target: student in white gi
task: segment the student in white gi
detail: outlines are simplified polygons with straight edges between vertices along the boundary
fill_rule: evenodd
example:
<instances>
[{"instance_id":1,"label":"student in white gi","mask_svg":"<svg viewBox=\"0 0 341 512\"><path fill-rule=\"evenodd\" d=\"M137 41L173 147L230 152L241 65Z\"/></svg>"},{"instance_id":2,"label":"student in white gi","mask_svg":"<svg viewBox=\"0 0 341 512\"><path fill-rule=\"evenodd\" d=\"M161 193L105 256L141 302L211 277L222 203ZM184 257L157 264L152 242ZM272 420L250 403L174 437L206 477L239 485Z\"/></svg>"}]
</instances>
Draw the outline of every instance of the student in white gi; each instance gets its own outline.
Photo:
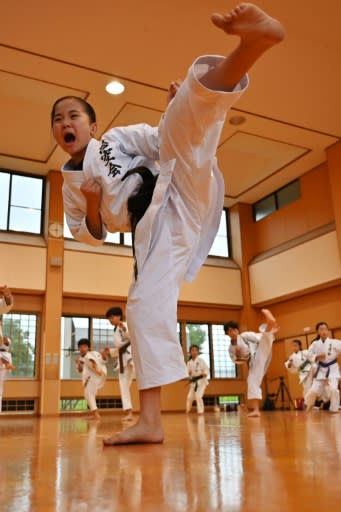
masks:
<instances>
[{"instance_id":1,"label":"student in white gi","mask_svg":"<svg viewBox=\"0 0 341 512\"><path fill-rule=\"evenodd\" d=\"M4 382L9 372L14 368L12 364L12 357L9 351L10 346L11 342L10 338L3 336L3 314L8 313L12 309L13 305L13 297L10 289L5 285L0 288L0 413L2 409L2 400L4 388Z\"/></svg>"},{"instance_id":2,"label":"student in white gi","mask_svg":"<svg viewBox=\"0 0 341 512\"><path fill-rule=\"evenodd\" d=\"M11 339L6 336L2 336L0 340L0 413L2 410L2 400L4 389L4 382L9 372L15 369L12 363L12 357L10 351Z\"/></svg>"},{"instance_id":3,"label":"student in white gi","mask_svg":"<svg viewBox=\"0 0 341 512\"><path fill-rule=\"evenodd\" d=\"M310 388L312 384L313 378L313 366L312 362L308 358L308 349L302 349L302 342L298 339L292 340L293 352L288 359L284 364L287 369L290 373L298 374L299 379L299 383L303 385L303 396L305 401L306 395Z\"/></svg>"},{"instance_id":4,"label":"student in white gi","mask_svg":"<svg viewBox=\"0 0 341 512\"><path fill-rule=\"evenodd\" d=\"M186 377L186 368L176 334L177 306L180 285L184 279L192 281L204 262L217 232L224 202L224 185L222 176L217 167L215 153L227 112L248 86L247 71L268 49L283 39L284 31L280 23L252 4L242 4L226 15L214 13L212 20L214 24L228 34L240 36L240 43L228 57L204 56L195 61L182 84L173 83L170 89L171 100L158 128L141 125L112 129L104 135L101 143L93 138L96 132L96 118L92 107L79 98L61 98L55 102L51 114L53 133L57 142L71 157L63 169L64 184L63 195L67 222L74 237L81 241L95 245L103 243L107 232L134 230L135 262L135 277L128 293L127 318L140 397L140 417L135 425L106 440L105 445L144 442L160 443L164 440L161 416L161 386ZM150 207L140 209L141 196L140 191L145 188L151 199ZM159 175L153 193L147 188L158 172L156 160L160 161ZM143 166L137 174L126 171Z\"/></svg>"},{"instance_id":5,"label":"student in white gi","mask_svg":"<svg viewBox=\"0 0 341 512\"><path fill-rule=\"evenodd\" d=\"M82 374L82 380L84 391L84 397L87 401L91 414L90 419L100 419L100 415L97 408L96 397L98 390L104 386L106 380L107 372L106 361L103 354L96 351L90 351L90 343L88 339L84 338L78 341L78 348L81 356L76 361L76 367L78 372Z\"/></svg>"},{"instance_id":6,"label":"student in white gi","mask_svg":"<svg viewBox=\"0 0 341 512\"><path fill-rule=\"evenodd\" d=\"M310 412L314 405L317 397L322 394L329 384L330 407L329 410L333 413L338 413L340 402L340 395L338 387L340 376L340 371L337 359L338 355L341 354L341 341L329 338L329 328L327 322L319 322L315 327L320 339L313 341L308 350L308 357L317 363L317 367L314 376L313 383L310 389L307 393L306 398L307 407L306 411Z\"/></svg>"},{"instance_id":7,"label":"student in white gi","mask_svg":"<svg viewBox=\"0 0 341 512\"><path fill-rule=\"evenodd\" d=\"M191 410L193 401L195 400L197 405L197 414L204 414L204 408L203 395L208 384L209 374L209 369L204 359L199 356L199 346L194 344L190 346L190 357L187 363L187 367L189 378L189 390L186 402L186 411L188 414Z\"/></svg>"},{"instance_id":8,"label":"student in white gi","mask_svg":"<svg viewBox=\"0 0 341 512\"><path fill-rule=\"evenodd\" d=\"M106 317L110 323L114 328L113 348L107 347L107 351L111 357L117 359L117 362L120 391L123 411L127 414L123 417L122 421L132 421L133 419L132 404L130 390L131 384L134 378L134 366L131 351L131 343L128 330L127 325L123 320L123 313L121 307L112 307L106 313Z\"/></svg>"},{"instance_id":9,"label":"student in white gi","mask_svg":"<svg viewBox=\"0 0 341 512\"><path fill-rule=\"evenodd\" d=\"M249 368L247 382L247 397L250 402L252 410L248 415L250 417L260 417L259 403L262 398L261 384L271 359L272 353L272 346L274 339L274 334L278 329L276 320L268 309L261 309L265 317L266 323L261 325L259 333L251 332L246 332L240 333L238 324L232 320L224 325L225 334L231 338L231 342L229 348L229 353L233 362L247 362Z\"/></svg>"}]
</instances>

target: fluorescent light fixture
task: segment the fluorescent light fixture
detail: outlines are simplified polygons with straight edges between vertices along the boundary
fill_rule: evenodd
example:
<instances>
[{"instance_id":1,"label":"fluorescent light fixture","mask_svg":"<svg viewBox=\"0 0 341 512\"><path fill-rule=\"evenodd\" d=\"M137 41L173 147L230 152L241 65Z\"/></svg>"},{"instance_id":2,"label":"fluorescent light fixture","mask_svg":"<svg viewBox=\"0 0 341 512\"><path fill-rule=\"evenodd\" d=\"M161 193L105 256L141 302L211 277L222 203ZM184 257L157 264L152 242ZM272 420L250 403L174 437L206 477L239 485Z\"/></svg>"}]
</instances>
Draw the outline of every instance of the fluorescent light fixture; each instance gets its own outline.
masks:
<instances>
[{"instance_id":1,"label":"fluorescent light fixture","mask_svg":"<svg viewBox=\"0 0 341 512\"><path fill-rule=\"evenodd\" d=\"M125 89L125 87L123 84L118 81L114 80L107 84L105 88L108 93L113 95L117 95L123 93Z\"/></svg>"}]
</instances>

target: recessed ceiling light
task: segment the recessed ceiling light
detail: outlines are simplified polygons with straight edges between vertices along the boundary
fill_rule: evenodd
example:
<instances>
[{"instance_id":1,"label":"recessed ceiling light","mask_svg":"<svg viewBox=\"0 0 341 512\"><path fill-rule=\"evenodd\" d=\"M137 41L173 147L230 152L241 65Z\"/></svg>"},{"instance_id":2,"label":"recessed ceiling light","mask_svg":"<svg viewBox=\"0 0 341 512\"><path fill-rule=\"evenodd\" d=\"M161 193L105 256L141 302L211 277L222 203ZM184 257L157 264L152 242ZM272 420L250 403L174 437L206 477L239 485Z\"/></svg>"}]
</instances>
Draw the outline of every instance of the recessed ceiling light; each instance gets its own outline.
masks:
<instances>
[{"instance_id":1,"label":"recessed ceiling light","mask_svg":"<svg viewBox=\"0 0 341 512\"><path fill-rule=\"evenodd\" d=\"M105 88L108 93L113 95L117 95L123 93L125 89L125 87L121 82L114 80L107 84Z\"/></svg>"},{"instance_id":2,"label":"recessed ceiling light","mask_svg":"<svg viewBox=\"0 0 341 512\"><path fill-rule=\"evenodd\" d=\"M236 116L232 116L229 120L229 123L236 126L239 125L244 124L242 123L246 122L246 118L244 116L238 115L234 115Z\"/></svg>"}]
</instances>

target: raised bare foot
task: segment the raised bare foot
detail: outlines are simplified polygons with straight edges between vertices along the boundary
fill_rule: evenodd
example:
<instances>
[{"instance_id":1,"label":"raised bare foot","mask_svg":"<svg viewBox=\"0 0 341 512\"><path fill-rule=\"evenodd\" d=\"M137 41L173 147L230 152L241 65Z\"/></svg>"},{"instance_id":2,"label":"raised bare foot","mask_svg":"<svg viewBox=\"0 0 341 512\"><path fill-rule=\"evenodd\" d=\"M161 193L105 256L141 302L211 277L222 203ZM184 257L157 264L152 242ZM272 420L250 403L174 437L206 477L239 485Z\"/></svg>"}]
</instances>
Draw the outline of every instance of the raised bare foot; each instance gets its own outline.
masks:
<instances>
[{"instance_id":1,"label":"raised bare foot","mask_svg":"<svg viewBox=\"0 0 341 512\"><path fill-rule=\"evenodd\" d=\"M130 444L142 444L163 443L164 437L162 427L155 429L151 430L144 425L138 422L138 423L108 438L103 439L104 446L110 446Z\"/></svg>"},{"instance_id":2,"label":"raised bare foot","mask_svg":"<svg viewBox=\"0 0 341 512\"><path fill-rule=\"evenodd\" d=\"M271 331L275 329L277 330L278 329L278 325L276 320L275 318L270 311L271 310L266 309L262 309L261 311L263 314L265 318L267 326L267 330L270 331Z\"/></svg>"},{"instance_id":3,"label":"raised bare foot","mask_svg":"<svg viewBox=\"0 0 341 512\"><path fill-rule=\"evenodd\" d=\"M229 34L239 35L244 42L251 42L257 39L263 40L266 46L271 46L279 42L284 38L285 34L284 28L279 21L271 17L255 5L250 3L242 3L227 14L213 14L211 18L214 24L225 32Z\"/></svg>"}]
</instances>

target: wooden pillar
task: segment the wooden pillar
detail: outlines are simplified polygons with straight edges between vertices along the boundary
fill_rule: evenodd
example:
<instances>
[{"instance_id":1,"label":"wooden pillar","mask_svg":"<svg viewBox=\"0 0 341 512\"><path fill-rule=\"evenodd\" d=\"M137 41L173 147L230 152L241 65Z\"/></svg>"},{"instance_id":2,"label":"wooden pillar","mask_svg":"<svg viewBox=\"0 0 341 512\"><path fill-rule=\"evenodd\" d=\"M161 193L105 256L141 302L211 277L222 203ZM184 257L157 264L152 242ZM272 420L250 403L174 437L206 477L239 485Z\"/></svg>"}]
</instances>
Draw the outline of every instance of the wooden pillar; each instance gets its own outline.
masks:
<instances>
[{"instance_id":1,"label":"wooden pillar","mask_svg":"<svg viewBox=\"0 0 341 512\"><path fill-rule=\"evenodd\" d=\"M252 208L249 204L238 203L229 209L230 217L230 224L232 243L232 256L234 260L239 266L241 270L242 295L243 299L243 307L240 318L240 326L241 330L255 330L259 322L259 316L257 319L257 311L252 307L251 300L250 283L248 267L250 261L255 255L255 248L253 230Z\"/></svg>"},{"instance_id":2,"label":"wooden pillar","mask_svg":"<svg viewBox=\"0 0 341 512\"><path fill-rule=\"evenodd\" d=\"M339 252L340 260L341 258L341 200L340 202L341 194L341 142L338 142L328 149L327 150L328 171L329 177L329 185L327 182L325 187L330 186L330 190L331 194L336 230Z\"/></svg>"},{"instance_id":3,"label":"wooden pillar","mask_svg":"<svg viewBox=\"0 0 341 512\"><path fill-rule=\"evenodd\" d=\"M41 416L56 415L60 413L60 377L61 327L63 287L63 261L64 249L63 226L63 207L61 190L62 186L62 177L60 172L50 171L48 176L49 194L49 201L47 227L47 234L46 286L42 322L42 338L40 358L40 365L41 387L39 412Z\"/></svg>"}]
</instances>

